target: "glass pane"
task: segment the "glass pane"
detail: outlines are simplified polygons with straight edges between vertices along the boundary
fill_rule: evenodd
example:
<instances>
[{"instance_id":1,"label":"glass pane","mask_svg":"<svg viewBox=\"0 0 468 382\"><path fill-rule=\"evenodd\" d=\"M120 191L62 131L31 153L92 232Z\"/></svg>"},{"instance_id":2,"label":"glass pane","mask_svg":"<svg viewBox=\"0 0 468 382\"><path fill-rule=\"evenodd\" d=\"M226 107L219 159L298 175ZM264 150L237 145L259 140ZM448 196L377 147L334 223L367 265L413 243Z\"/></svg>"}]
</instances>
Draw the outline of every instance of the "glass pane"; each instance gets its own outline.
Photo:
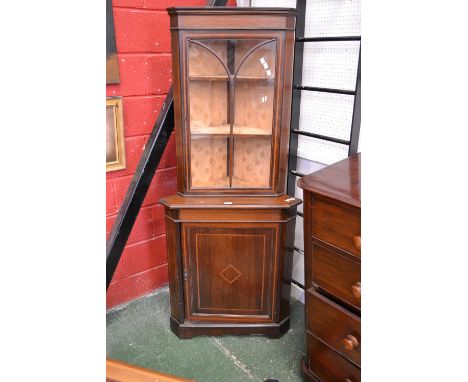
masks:
<instances>
[{"instance_id":1,"label":"glass pane","mask_svg":"<svg viewBox=\"0 0 468 382\"><path fill-rule=\"evenodd\" d=\"M235 97L233 135L234 142L233 155L233 168L232 187L239 188L269 188L271 175L272 130L273 126L274 85L276 58L276 41L264 43L258 40L238 40L236 46L236 56L241 57L235 83Z\"/></svg>"},{"instance_id":2,"label":"glass pane","mask_svg":"<svg viewBox=\"0 0 468 382\"><path fill-rule=\"evenodd\" d=\"M228 119L229 79L226 71L222 63L226 63L227 45L226 41L213 40L215 41L204 40L196 42L189 41L189 115L191 174L191 187L196 188L224 188L229 187L228 154L230 127Z\"/></svg>"},{"instance_id":3,"label":"glass pane","mask_svg":"<svg viewBox=\"0 0 468 382\"><path fill-rule=\"evenodd\" d=\"M274 41L268 42L260 40L237 40L235 47L236 64L241 66L236 69L238 70L237 77L240 78L251 78L274 79L275 72L276 46L276 42Z\"/></svg>"},{"instance_id":4,"label":"glass pane","mask_svg":"<svg viewBox=\"0 0 468 382\"><path fill-rule=\"evenodd\" d=\"M219 76L227 78L227 74L224 66L227 66L227 40L189 40L189 78L196 77L209 76L207 77Z\"/></svg>"},{"instance_id":5,"label":"glass pane","mask_svg":"<svg viewBox=\"0 0 468 382\"><path fill-rule=\"evenodd\" d=\"M191 180L193 188L228 188L229 184L228 165L227 156L229 144L228 143L228 138L218 137L198 137L192 134L191 143Z\"/></svg>"}]
</instances>

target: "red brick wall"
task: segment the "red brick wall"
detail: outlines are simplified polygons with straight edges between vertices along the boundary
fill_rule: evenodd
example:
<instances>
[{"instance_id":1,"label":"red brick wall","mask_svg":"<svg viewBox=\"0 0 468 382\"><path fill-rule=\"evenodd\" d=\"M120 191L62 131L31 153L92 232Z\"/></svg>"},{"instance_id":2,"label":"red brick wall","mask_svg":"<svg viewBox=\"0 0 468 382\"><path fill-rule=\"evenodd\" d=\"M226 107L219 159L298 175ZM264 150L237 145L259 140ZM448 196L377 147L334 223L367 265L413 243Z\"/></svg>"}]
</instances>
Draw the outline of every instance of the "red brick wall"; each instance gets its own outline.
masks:
<instances>
[{"instance_id":1,"label":"red brick wall","mask_svg":"<svg viewBox=\"0 0 468 382\"><path fill-rule=\"evenodd\" d=\"M123 105L127 169L106 173L106 192L107 236L108 236L144 148L171 83L171 56L169 22L166 8L173 6L204 6L207 0L113 0L114 21L121 83L117 85L106 85L107 96L123 96ZM161 161L133 229L107 294L107 308L135 299L167 283L167 261L163 207L157 204L161 197L176 193L175 156L174 136L172 137ZM236 3L231 0L229 5Z\"/></svg>"}]
</instances>

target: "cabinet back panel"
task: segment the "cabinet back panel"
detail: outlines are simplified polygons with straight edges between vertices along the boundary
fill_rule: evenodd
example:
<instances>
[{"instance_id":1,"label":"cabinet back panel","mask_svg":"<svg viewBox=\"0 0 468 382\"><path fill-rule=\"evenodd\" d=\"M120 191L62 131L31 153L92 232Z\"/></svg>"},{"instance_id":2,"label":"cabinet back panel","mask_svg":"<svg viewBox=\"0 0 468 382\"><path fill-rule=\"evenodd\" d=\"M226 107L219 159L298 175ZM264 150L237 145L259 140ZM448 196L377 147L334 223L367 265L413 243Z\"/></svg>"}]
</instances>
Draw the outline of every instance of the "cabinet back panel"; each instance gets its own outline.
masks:
<instances>
[{"instance_id":1,"label":"cabinet back panel","mask_svg":"<svg viewBox=\"0 0 468 382\"><path fill-rule=\"evenodd\" d=\"M191 175L192 187L214 187L229 187L229 179L226 166L227 156L227 138L206 138L193 139L191 147Z\"/></svg>"}]
</instances>

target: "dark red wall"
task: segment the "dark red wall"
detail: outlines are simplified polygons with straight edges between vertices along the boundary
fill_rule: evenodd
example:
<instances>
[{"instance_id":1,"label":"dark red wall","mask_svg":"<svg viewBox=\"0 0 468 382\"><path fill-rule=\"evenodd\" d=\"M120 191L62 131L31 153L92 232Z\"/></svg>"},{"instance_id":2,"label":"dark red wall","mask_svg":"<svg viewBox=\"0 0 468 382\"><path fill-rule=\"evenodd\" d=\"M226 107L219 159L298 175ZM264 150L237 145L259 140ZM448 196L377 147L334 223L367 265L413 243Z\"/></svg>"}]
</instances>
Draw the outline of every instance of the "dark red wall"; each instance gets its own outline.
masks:
<instances>
[{"instance_id":1,"label":"dark red wall","mask_svg":"<svg viewBox=\"0 0 468 382\"><path fill-rule=\"evenodd\" d=\"M173 6L206 6L206 0L113 0L114 21L121 83L117 85L106 85L107 96L123 96L123 105L127 169L107 173L106 180L106 235L108 236L144 148L171 83L171 55L169 21L166 8ZM167 262L163 208L157 203L161 197L176 193L175 152L174 137L172 137L156 173L133 229L107 294L107 308L135 299L168 283ZM230 0L229 5L234 5L235 1Z\"/></svg>"}]
</instances>

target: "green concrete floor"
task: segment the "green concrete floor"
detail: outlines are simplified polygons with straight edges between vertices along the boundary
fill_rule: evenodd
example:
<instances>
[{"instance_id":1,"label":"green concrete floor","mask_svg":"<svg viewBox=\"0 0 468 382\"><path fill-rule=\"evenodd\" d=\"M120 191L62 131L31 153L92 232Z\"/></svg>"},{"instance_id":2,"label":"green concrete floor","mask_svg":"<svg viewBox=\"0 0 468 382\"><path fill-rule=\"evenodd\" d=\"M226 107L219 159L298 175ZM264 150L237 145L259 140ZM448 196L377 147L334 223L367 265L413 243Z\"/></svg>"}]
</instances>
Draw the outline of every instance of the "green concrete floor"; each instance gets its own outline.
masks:
<instances>
[{"instance_id":1,"label":"green concrete floor","mask_svg":"<svg viewBox=\"0 0 468 382\"><path fill-rule=\"evenodd\" d=\"M185 340L181 340L170 331L169 324L170 309L168 287L160 289L154 293L107 312L107 357L123 361L128 363L195 380L199 382L224 381L264 381L269 378L282 382L301 381L300 360L305 353L304 326L304 306L295 300L291 304L291 329L279 339L270 339L260 336L241 336L201 337Z\"/></svg>"}]
</instances>

